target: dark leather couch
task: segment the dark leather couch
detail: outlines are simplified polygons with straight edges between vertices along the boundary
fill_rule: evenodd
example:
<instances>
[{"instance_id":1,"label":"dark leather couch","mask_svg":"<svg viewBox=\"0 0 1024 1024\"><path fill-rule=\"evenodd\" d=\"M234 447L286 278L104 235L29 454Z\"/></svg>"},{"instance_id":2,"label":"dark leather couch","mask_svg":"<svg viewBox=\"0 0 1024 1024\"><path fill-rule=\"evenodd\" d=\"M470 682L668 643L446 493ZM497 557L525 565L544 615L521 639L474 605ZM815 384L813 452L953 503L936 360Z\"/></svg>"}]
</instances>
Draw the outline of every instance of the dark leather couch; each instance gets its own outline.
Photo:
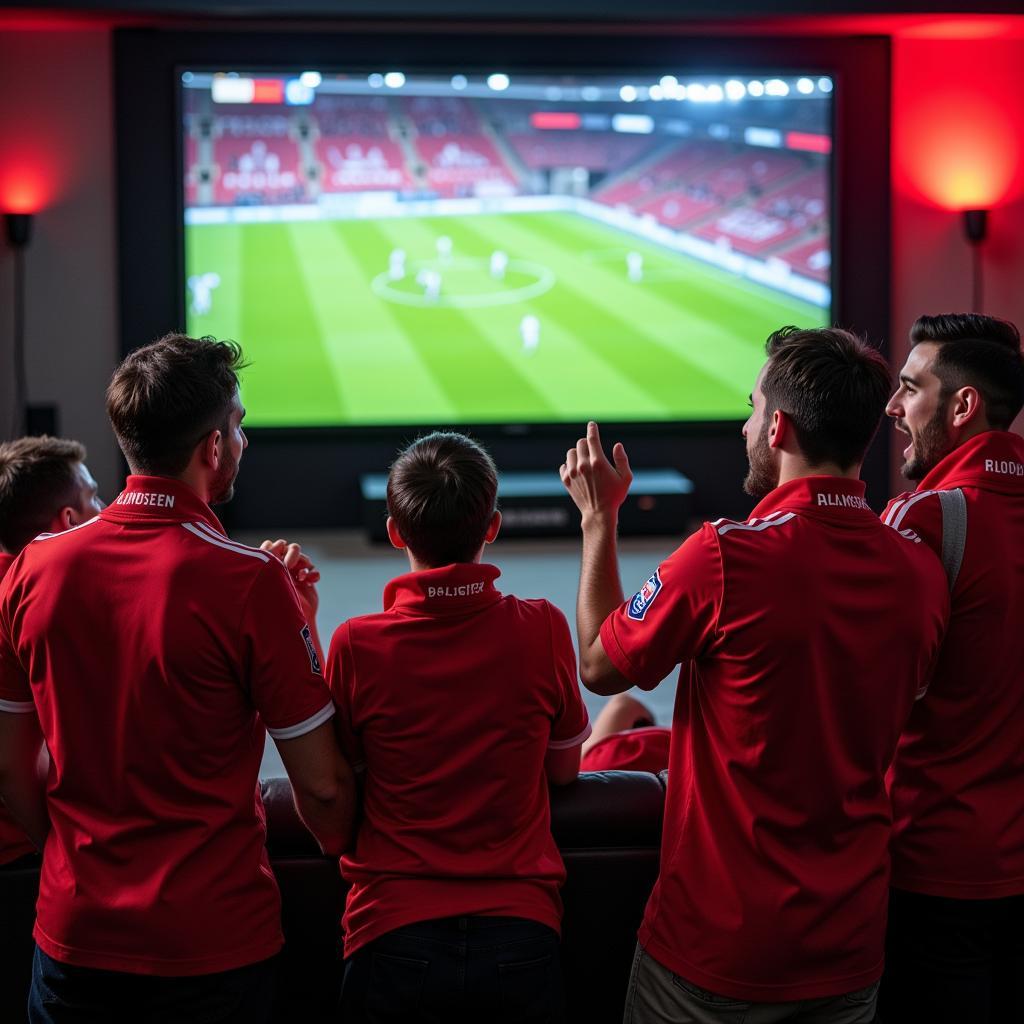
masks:
<instances>
[{"instance_id":1,"label":"dark leather couch","mask_svg":"<svg viewBox=\"0 0 1024 1024\"><path fill-rule=\"evenodd\" d=\"M569 874L564 890L563 966L570 1020L596 1024L620 1022L637 927L657 873L665 781L651 774L632 772L584 773L575 784L552 790L552 829ZM282 892L285 942L275 1019L283 1024L337 1021L336 1002L341 976L338 930L345 889L335 861L323 857L295 813L287 779L270 779L261 783L268 822L268 852ZM0 921L8 937L26 936L31 929L37 871L0 871ZM0 1022L15 1024L25 1020L25 997L29 976L24 957L3 962L0 990Z\"/></svg>"}]
</instances>

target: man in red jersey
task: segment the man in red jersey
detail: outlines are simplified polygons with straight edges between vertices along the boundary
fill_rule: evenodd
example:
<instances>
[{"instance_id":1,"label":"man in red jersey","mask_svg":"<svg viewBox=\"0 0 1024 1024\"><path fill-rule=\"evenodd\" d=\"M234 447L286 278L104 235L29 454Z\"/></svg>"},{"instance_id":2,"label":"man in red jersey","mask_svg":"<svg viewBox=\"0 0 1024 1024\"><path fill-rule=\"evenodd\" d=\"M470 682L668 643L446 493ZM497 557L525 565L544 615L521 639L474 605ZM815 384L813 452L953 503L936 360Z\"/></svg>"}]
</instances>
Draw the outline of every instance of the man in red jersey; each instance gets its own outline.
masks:
<instances>
[{"instance_id":1,"label":"man in red jersey","mask_svg":"<svg viewBox=\"0 0 1024 1024\"><path fill-rule=\"evenodd\" d=\"M24 546L40 533L62 531L86 521L97 514L105 506L98 496L97 485L85 464L86 450L78 441L42 436L22 438L0 444L0 581ZM17 867L22 858L35 855L36 846L0 805L0 866Z\"/></svg>"},{"instance_id":2,"label":"man in red jersey","mask_svg":"<svg viewBox=\"0 0 1024 1024\"><path fill-rule=\"evenodd\" d=\"M0 581L25 545L41 532L59 532L92 518L105 506L98 496L98 487L85 464L86 450L78 441L43 436L27 437L0 444ZM0 929L0 962L4 963L6 984L0 990L0 1019L10 1012L12 1021L24 1018L25 995L29 986L34 945L30 928L19 929L9 922L27 920L36 895L36 886L26 882L40 867L35 844L0 804L0 871L12 885L0 906L6 925Z\"/></svg>"},{"instance_id":3,"label":"man in red jersey","mask_svg":"<svg viewBox=\"0 0 1024 1024\"><path fill-rule=\"evenodd\" d=\"M653 714L649 708L630 694L620 693L610 697L594 722L591 735L584 744L581 761L581 771L628 770L658 773L668 768L671 730L656 725Z\"/></svg>"},{"instance_id":4,"label":"man in red jersey","mask_svg":"<svg viewBox=\"0 0 1024 1024\"><path fill-rule=\"evenodd\" d=\"M550 602L504 596L493 586L500 570L480 561L485 544L494 540L500 526L495 466L486 452L463 435L439 433L422 438L399 455L388 476L388 537L407 552L411 571L387 584L383 612L354 618L338 627L328 658L328 673L347 754L364 772L364 812L354 849L342 856L341 871L350 884L344 921L346 963L341 1014L346 1023L427 1020L525 1024L562 1019L559 941L564 866L550 831L548 782L568 783L577 777L581 745L591 729L579 691L574 650L565 617Z\"/></svg>"},{"instance_id":5,"label":"man in red jersey","mask_svg":"<svg viewBox=\"0 0 1024 1024\"><path fill-rule=\"evenodd\" d=\"M884 776L915 697L924 689L949 611L940 568L923 544L885 528L865 502L859 467L881 417L891 380L883 357L845 330L786 328L770 336L744 431L750 467L744 488L762 499L747 522L709 522L660 565L634 597L624 603L617 568L615 520L631 479L625 450L617 443L611 464L604 455L596 423L567 455L561 477L582 513L583 557L577 616L582 678L590 690L606 694L656 686L678 663L682 666L675 708L659 878L646 908L626 1001L626 1022L809 1020L850 1024L872 1021L882 969L891 817Z\"/></svg>"},{"instance_id":6,"label":"man in red jersey","mask_svg":"<svg viewBox=\"0 0 1024 1024\"><path fill-rule=\"evenodd\" d=\"M886 412L909 438L902 473L920 486L890 502L882 519L897 530L913 532L943 560L952 603L950 626L927 698L916 705L899 744L890 779L894 810L893 875L882 1011L887 1021L976 1022L1024 1021L1024 440L1009 428L1024 403L1024 362L1015 325L977 314L920 317L911 330L912 348Z\"/></svg>"},{"instance_id":7,"label":"man in red jersey","mask_svg":"<svg viewBox=\"0 0 1024 1024\"><path fill-rule=\"evenodd\" d=\"M274 737L294 787L297 807L326 852L339 853L348 839L353 781L334 739L330 701L311 624L296 591L311 591L311 566L296 548L285 548L286 559L229 541L209 505L229 500L246 441L237 387L242 355L237 345L172 335L130 354L116 371L107 393L108 414L133 474L121 494L95 518L63 533L38 538L27 546L0 588L0 796L37 843L45 843L35 935L37 945L28 1010L30 1022L149 1020L265 1021L269 1019L275 958L282 944L279 894L267 860L263 812L255 793L266 733ZM37 781L38 719L51 759L45 788Z\"/></svg>"}]
</instances>

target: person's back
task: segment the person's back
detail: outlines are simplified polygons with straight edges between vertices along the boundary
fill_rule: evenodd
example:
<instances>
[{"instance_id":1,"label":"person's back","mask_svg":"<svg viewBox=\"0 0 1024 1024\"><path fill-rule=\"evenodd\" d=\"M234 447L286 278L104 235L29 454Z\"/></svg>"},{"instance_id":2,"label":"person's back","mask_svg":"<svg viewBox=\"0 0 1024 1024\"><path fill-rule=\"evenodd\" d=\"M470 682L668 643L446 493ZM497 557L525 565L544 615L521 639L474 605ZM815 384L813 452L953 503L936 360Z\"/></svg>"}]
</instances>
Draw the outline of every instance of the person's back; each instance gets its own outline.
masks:
<instances>
[{"instance_id":1,"label":"person's back","mask_svg":"<svg viewBox=\"0 0 1024 1024\"><path fill-rule=\"evenodd\" d=\"M266 732L274 737L293 784L297 808L327 851L341 852L352 813L352 781L329 724L334 711L315 646L315 576L296 545L257 550L229 541L209 505L230 499L246 441L237 389L242 353L235 345L174 335L133 352L118 368L108 390L108 414L133 473L121 495L96 517L63 533L35 538L7 574L0 595L0 795L37 843L45 838L29 1016L31 1024L189 1018L249 1024L269 1018L281 934L279 896L264 850L265 828L256 786ZM40 726L50 757L45 784L38 773Z\"/></svg>"},{"instance_id":2,"label":"person's back","mask_svg":"<svg viewBox=\"0 0 1024 1024\"><path fill-rule=\"evenodd\" d=\"M952 603L950 624L929 694L914 709L903 735L889 776L894 810L893 874L882 1010L886 1017L993 1023L1024 1018L1024 779L1024 470L1024 439L1009 430L1024 403L1024 357L1014 324L973 313L920 317L911 330L912 348L887 411L910 440L901 472L919 487L892 500L882 518L893 529L914 531L942 562Z\"/></svg>"},{"instance_id":3,"label":"person's back","mask_svg":"<svg viewBox=\"0 0 1024 1024\"><path fill-rule=\"evenodd\" d=\"M387 584L383 612L354 618L338 628L327 660L344 745L354 765L363 769L363 815L354 847L340 861L350 887L344 920L347 967L343 1000L345 1019L360 1020L385 1001L395 1018L415 1019L426 1008L451 1020L540 1020L556 1010L561 995L557 962L564 867L549 829L548 775L563 782L575 777L589 720L579 695L573 647L565 617L548 602L502 595L495 587L498 569L478 562L482 545L497 533L493 468L484 452L460 435L433 435L411 446L396 462L389 481L389 531L398 545L408 546L413 570ZM384 988L368 966L388 954L411 956L425 964L416 977ZM472 498L478 484L475 521L447 543L431 542ZM465 959L461 977L443 950ZM532 1011L524 1000L532 987L541 1004ZM409 988L426 985L416 1002ZM420 496L402 501L416 485Z\"/></svg>"},{"instance_id":4,"label":"person's back","mask_svg":"<svg viewBox=\"0 0 1024 1024\"><path fill-rule=\"evenodd\" d=\"M304 624L296 603L272 600L279 589L288 596L287 572L275 557L228 541L207 508L185 484L157 478L132 477L126 490L90 524L30 543L13 573L4 607L18 610L10 631L33 680L35 705L52 758L48 802L53 827L43 871L36 937L45 951L84 967L163 974L206 974L269 958L280 948L279 898L264 849L265 834L253 788L263 751L264 733L256 708L273 735L330 708L309 666L264 647L281 626L275 617L287 613L295 621L296 655L304 654L298 634ZM117 876L117 899L110 900L111 878Z\"/></svg>"},{"instance_id":5,"label":"person's back","mask_svg":"<svg viewBox=\"0 0 1024 1024\"><path fill-rule=\"evenodd\" d=\"M632 599L623 602L616 562L614 522L632 475L621 443L606 460L596 425L568 452L560 475L583 515L583 556L577 617L582 679L594 693L613 694L635 685L651 689L680 664L659 877L645 912L626 1001L626 1021L634 1024L670 1020L770 1022L801 1019L859 1024L873 1020L882 966L891 815L884 776L915 697L923 693L949 612L941 568L919 538L886 530L865 502L859 470L890 390L888 367L863 341L840 329L783 329L768 338L768 359L751 393L752 413L743 429L750 469L743 488L761 500L746 522L708 522L661 565Z\"/></svg>"},{"instance_id":6,"label":"person's back","mask_svg":"<svg viewBox=\"0 0 1024 1024\"><path fill-rule=\"evenodd\" d=\"M825 476L797 479L772 491L745 522L708 523L658 570L665 592L640 621L617 613L604 628L605 648L629 659L631 681L645 689L656 685L682 660L675 716L678 732L671 754L666 820L675 823L640 933L640 943L656 959L701 988L752 1001L807 1000L868 987L880 975L888 881L889 804L883 778L916 695L912 681L925 677L943 625L942 608L928 591L941 585L941 573L924 547L885 528L862 500L863 487ZM672 589L684 580L705 582L699 614L684 615ZM673 632L673 646L651 641Z\"/></svg>"}]
</instances>

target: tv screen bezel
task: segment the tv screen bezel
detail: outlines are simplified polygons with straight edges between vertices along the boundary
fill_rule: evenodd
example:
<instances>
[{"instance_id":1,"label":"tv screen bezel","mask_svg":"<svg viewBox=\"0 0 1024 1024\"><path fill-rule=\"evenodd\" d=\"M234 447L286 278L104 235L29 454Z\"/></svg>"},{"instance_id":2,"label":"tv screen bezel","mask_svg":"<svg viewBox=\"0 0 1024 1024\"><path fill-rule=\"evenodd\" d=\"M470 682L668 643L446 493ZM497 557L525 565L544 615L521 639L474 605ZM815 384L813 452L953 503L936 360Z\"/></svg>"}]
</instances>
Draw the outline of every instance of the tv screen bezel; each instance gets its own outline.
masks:
<instances>
[{"instance_id":1,"label":"tv screen bezel","mask_svg":"<svg viewBox=\"0 0 1024 1024\"><path fill-rule=\"evenodd\" d=\"M828 75L833 79L831 192L832 320L867 334L887 354L889 302L889 41L882 37L695 36L692 26L633 26L608 23L582 25L456 26L426 21L396 30L377 24L345 24L317 33L297 29L208 31L122 29L115 31L115 113L117 132L121 346L124 353L184 324L183 168L179 70L186 68L261 69L384 67L424 73L491 71L530 73ZM255 427L250 439L276 454L243 490L268 494L262 476L281 472L305 444L345 462L344 484L334 491L357 503L357 476L372 466L380 471L379 453L440 424L404 424L392 426ZM606 432L641 444L670 441L698 483L698 509L729 512L744 505L736 479L718 487L712 467L693 471L710 439L736 438L741 420L603 423ZM491 445L500 464L517 469L546 464L573 439L573 424L559 423L462 423L457 426ZM875 443L865 469L871 499L880 505L888 487L888 446ZM356 525L355 515L334 516L325 505L296 523ZM236 503L230 518L244 526L258 507L255 498ZM271 505L269 521L284 521Z\"/></svg>"}]
</instances>

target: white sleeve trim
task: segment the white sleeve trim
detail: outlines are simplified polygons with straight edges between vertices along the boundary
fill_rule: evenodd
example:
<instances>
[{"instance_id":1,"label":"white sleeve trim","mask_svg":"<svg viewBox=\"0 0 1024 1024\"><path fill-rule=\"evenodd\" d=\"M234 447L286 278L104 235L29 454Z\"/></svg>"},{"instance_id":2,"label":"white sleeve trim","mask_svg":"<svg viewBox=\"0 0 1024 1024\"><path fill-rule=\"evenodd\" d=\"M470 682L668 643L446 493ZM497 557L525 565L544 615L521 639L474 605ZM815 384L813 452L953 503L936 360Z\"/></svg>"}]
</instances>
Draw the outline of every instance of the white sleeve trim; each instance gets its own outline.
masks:
<instances>
[{"instance_id":1,"label":"white sleeve trim","mask_svg":"<svg viewBox=\"0 0 1024 1024\"><path fill-rule=\"evenodd\" d=\"M268 734L275 740L286 740L300 737L310 732L332 718L335 713L334 703L329 703L306 720L295 725L279 729L267 729Z\"/></svg>"},{"instance_id":2,"label":"white sleeve trim","mask_svg":"<svg viewBox=\"0 0 1024 1024\"><path fill-rule=\"evenodd\" d=\"M581 745L592 733L592 726L588 718L585 729L575 737L567 740L552 741L548 745L548 750L554 750L569 749Z\"/></svg>"},{"instance_id":3,"label":"white sleeve trim","mask_svg":"<svg viewBox=\"0 0 1024 1024\"><path fill-rule=\"evenodd\" d=\"M24 702L5 700L0 699L0 712L15 714L25 714L34 713L36 709L33 701Z\"/></svg>"}]
</instances>

